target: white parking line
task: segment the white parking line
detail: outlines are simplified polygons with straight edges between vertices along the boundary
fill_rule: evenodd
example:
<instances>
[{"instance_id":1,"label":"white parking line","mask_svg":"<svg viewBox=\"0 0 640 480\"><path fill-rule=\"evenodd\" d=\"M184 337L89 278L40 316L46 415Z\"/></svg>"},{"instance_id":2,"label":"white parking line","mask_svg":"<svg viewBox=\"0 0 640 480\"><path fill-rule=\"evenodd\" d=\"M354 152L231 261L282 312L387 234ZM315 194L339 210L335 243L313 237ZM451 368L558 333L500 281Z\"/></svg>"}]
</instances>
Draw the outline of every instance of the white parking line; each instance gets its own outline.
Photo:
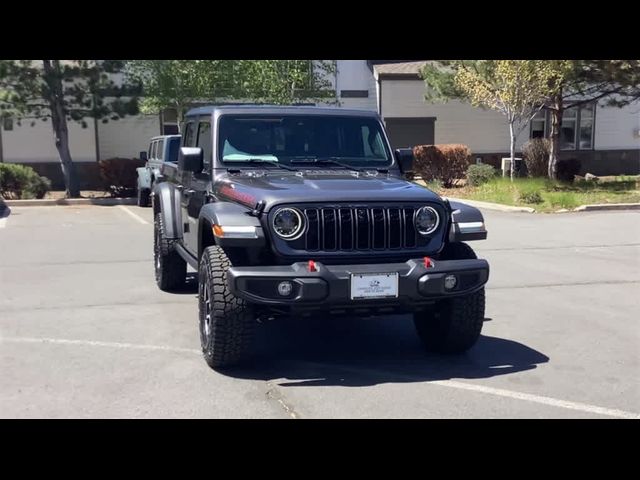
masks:
<instances>
[{"instance_id":1,"label":"white parking line","mask_svg":"<svg viewBox=\"0 0 640 480\"><path fill-rule=\"evenodd\" d=\"M563 400L550 397L519 392L452 380L430 381L429 384L486 394L555 407L612 417L626 419L640 419L640 414L617 409L611 409L594 405ZM0 337L0 342L19 343L45 343L102 347L128 349L166 351L201 355L200 350L162 345L136 344L113 342L51 338L16 337Z\"/></svg>"},{"instance_id":2,"label":"white parking line","mask_svg":"<svg viewBox=\"0 0 640 480\"><path fill-rule=\"evenodd\" d=\"M631 412L622 410L605 408L599 406L582 403L563 400L549 397L496 388L470 383L451 380L436 380L426 382L431 385L436 385L444 387L470 391L518 400L531 402L545 405L588 413L627 419L640 419L640 413ZM339 365L340 368L351 372L376 374L380 372L361 368L355 368L343 365ZM316 362L304 362L314 365L320 365ZM411 379L411 375L406 375L406 379Z\"/></svg>"},{"instance_id":3,"label":"white parking line","mask_svg":"<svg viewBox=\"0 0 640 480\"><path fill-rule=\"evenodd\" d=\"M137 344L114 342L108 342L84 340L49 338L15 337L0 337L0 343L4 342L15 343L45 343L60 344L103 347L128 349L151 350L170 351L175 352L195 354L201 354L200 350L160 345Z\"/></svg>"},{"instance_id":4,"label":"white parking line","mask_svg":"<svg viewBox=\"0 0 640 480\"><path fill-rule=\"evenodd\" d=\"M430 383L446 387L472 391L487 394L504 397L547 405L555 407L620 418L629 419L640 419L640 414L616 409L610 409L593 405L556 399L551 397L542 396L489 387L475 384L450 380L434 381Z\"/></svg>"},{"instance_id":5,"label":"white parking line","mask_svg":"<svg viewBox=\"0 0 640 480\"><path fill-rule=\"evenodd\" d=\"M123 205L118 205L118 207L132 217L137 221L142 224L147 224L148 226L149 222L137 214L130 210L130 209Z\"/></svg>"},{"instance_id":6,"label":"white parking line","mask_svg":"<svg viewBox=\"0 0 640 480\"><path fill-rule=\"evenodd\" d=\"M0 221L0 229L4 228L6 227L7 219L8 218L1 218Z\"/></svg>"}]
</instances>

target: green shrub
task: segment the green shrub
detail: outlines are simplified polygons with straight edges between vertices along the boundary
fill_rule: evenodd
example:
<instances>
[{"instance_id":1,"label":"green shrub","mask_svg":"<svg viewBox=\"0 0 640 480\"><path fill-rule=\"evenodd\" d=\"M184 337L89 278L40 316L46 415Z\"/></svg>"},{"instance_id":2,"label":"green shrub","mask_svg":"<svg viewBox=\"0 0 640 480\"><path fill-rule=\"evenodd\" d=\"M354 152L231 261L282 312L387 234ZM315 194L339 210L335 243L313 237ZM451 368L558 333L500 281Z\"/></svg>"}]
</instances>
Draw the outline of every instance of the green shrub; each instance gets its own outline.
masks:
<instances>
[{"instance_id":1,"label":"green shrub","mask_svg":"<svg viewBox=\"0 0 640 480\"><path fill-rule=\"evenodd\" d=\"M443 144L441 145L426 145L414 147L415 166L414 167L416 173L422 176L422 179L426 182L436 179L446 188L451 188L455 180L464 178L465 172L469 166L471 161L471 151L467 146L456 144Z\"/></svg>"},{"instance_id":2,"label":"green shrub","mask_svg":"<svg viewBox=\"0 0 640 480\"><path fill-rule=\"evenodd\" d=\"M557 165L557 176L558 180L565 182L573 182L575 177L580 172L581 164L579 160L575 158L570 159L559 159Z\"/></svg>"},{"instance_id":3,"label":"green shrub","mask_svg":"<svg viewBox=\"0 0 640 480\"><path fill-rule=\"evenodd\" d=\"M544 200L541 195L538 191L525 191L520 193L519 200L524 203L535 204L543 203Z\"/></svg>"},{"instance_id":4,"label":"green shrub","mask_svg":"<svg viewBox=\"0 0 640 480\"><path fill-rule=\"evenodd\" d=\"M528 176L533 177L546 177L548 174L548 166L550 147L550 140L545 138L537 138L531 140L524 144L523 149L524 162L525 162L527 168Z\"/></svg>"},{"instance_id":5,"label":"green shrub","mask_svg":"<svg viewBox=\"0 0 640 480\"><path fill-rule=\"evenodd\" d=\"M121 197L124 196L134 196L137 184L137 175L136 168L144 166L145 162L136 158L132 159L126 158L111 158L99 161L99 169L105 190L110 191L112 195Z\"/></svg>"},{"instance_id":6,"label":"green shrub","mask_svg":"<svg viewBox=\"0 0 640 480\"><path fill-rule=\"evenodd\" d=\"M33 168L18 164L0 163L0 195L6 199L30 199L35 198L42 199L51 188L51 183L48 178L39 176Z\"/></svg>"},{"instance_id":7,"label":"green shrub","mask_svg":"<svg viewBox=\"0 0 640 480\"><path fill-rule=\"evenodd\" d=\"M478 186L483 184L487 182L496 176L496 170L493 166L484 164L473 164L467 169L466 176L469 184L473 186Z\"/></svg>"}]
</instances>

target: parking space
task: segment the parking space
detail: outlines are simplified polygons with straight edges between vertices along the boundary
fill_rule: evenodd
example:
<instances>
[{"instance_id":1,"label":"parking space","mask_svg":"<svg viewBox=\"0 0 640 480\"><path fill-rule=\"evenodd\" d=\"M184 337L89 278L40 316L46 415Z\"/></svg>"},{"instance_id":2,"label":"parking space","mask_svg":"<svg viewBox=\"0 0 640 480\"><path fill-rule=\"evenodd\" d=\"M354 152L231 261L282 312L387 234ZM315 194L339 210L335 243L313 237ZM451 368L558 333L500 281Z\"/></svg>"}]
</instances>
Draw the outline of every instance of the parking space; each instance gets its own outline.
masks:
<instances>
[{"instance_id":1,"label":"parking space","mask_svg":"<svg viewBox=\"0 0 640 480\"><path fill-rule=\"evenodd\" d=\"M79 206L75 207L14 207L0 232L0 417L74 418L78 417L391 418L469 417L640 418L640 212L600 212L558 215L539 215L485 212L490 239L472 245L491 264L491 277L487 289L487 319L480 342L465 356L454 358L424 354L408 315L369 319L289 319L260 325L253 365L221 374L208 369L199 352L196 293L193 277L181 292L171 294L158 291L153 278L151 208Z\"/></svg>"}]
</instances>

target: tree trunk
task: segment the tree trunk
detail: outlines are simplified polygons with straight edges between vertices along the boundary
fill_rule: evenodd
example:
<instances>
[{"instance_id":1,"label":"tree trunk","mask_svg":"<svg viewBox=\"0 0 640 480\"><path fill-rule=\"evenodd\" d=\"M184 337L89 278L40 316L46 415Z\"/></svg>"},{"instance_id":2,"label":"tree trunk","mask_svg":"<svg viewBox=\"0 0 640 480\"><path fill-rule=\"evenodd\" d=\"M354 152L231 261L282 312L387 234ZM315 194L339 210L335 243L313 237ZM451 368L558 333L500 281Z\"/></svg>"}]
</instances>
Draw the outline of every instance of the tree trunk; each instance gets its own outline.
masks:
<instances>
[{"instance_id":1,"label":"tree trunk","mask_svg":"<svg viewBox=\"0 0 640 480\"><path fill-rule=\"evenodd\" d=\"M552 98L551 119L550 146L548 169L548 176L552 179L557 179L557 171L558 159L560 148L560 130L562 122L563 110L562 92L560 91Z\"/></svg>"},{"instance_id":2,"label":"tree trunk","mask_svg":"<svg viewBox=\"0 0 640 480\"><path fill-rule=\"evenodd\" d=\"M64 178L66 194L66 198L78 198L80 194L76 173L70 151L69 144L68 126L64 106L64 97L59 60L43 60L44 76L48 91L47 99L51 112L52 125L55 144L60 158L62 174Z\"/></svg>"},{"instance_id":3,"label":"tree trunk","mask_svg":"<svg viewBox=\"0 0 640 480\"><path fill-rule=\"evenodd\" d=\"M176 119L177 117L178 130L179 134L182 134L182 126L184 121L184 117L185 109L184 105L180 103L176 103Z\"/></svg>"},{"instance_id":4,"label":"tree trunk","mask_svg":"<svg viewBox=\"0 0 640 480\"><path fill-rule=\"evenodd\" d=\"M515 176L515 156L516 136L514 131L514 127L513 122L509 122L510 132L510 178L512 182Z\"/></svg>"}]
</instances>

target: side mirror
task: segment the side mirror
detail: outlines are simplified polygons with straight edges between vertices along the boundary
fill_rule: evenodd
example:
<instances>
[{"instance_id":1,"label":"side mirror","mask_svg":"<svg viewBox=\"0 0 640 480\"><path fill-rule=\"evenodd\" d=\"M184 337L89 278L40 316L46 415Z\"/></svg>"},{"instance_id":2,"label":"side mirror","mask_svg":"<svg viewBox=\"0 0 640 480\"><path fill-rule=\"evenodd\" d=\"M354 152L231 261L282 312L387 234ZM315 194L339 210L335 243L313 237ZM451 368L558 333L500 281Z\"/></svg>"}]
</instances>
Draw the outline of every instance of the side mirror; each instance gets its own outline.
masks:
<instances>
[{"instance_id":1,"label":"side mirror","mask_svg":"<svg viewBox=\"0 0 640 480\"><path fill-rule=\"evenodd\" d=\"M203 150L199 147L181 147L178 159L178 169L182 171L186 171L194 173L200 173L203 169Z\"/></svg>"},{"instance_id":2,"label":"side mirror","mask_svg":"<svg viewBox=\"0 0 640 480\"><path fill-rule=\"evenodd\" d=\"M395 150L395 155L398 166L402 173L406 174L410 174L414 172L414 160L413 149L409 148L401 148Z\"/></svg>"},{"instance_id":3,"label":"side mirror","mask_svg":"<svg viewBox=\"0 0 640 480\"><path fill-rule=\"evenodd\" d=\"M146 162L148 159L147 151L141 151L139 157L142 161Z\"/></svg>"}]
</instances>

